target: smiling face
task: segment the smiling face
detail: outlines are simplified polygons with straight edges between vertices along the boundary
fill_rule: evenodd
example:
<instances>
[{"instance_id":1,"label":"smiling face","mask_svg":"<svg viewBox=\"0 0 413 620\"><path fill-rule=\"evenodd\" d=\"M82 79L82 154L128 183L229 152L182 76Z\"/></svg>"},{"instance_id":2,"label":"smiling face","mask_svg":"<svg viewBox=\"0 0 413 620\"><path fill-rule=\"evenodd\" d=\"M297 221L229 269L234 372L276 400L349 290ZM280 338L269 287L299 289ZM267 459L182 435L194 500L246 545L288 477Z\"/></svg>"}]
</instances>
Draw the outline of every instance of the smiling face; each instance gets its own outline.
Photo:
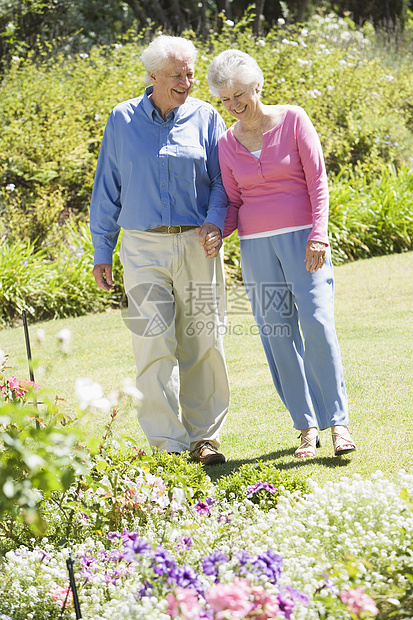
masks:
<instances>
[{"instance_id":1,"label":"smiling face","mask_svg":"<svg viewBox=\"0 0 413 620\"><path fill-rule=\"evenodd\" d=\"M238 81L234 81L230 86L219 90L219 96L225 108L237 119L243 121L253 121L261 112L261 105L258 85L247 85Z\"/></svg>"},{"instance_id":2,"label":"smiling face","mask_svg":"<svg viewBox=\"0 0 413 620\"><path fill-rule=\"evenodd\" d=\"M149 74L151 80L153 85L153 91L151 100L155 108L160 112L161 115L165 120L168 113L185 102L194 83L194 63L192 59L188 57L176 57L170 59L159 72Z\"/></svg>"}]
</instances>

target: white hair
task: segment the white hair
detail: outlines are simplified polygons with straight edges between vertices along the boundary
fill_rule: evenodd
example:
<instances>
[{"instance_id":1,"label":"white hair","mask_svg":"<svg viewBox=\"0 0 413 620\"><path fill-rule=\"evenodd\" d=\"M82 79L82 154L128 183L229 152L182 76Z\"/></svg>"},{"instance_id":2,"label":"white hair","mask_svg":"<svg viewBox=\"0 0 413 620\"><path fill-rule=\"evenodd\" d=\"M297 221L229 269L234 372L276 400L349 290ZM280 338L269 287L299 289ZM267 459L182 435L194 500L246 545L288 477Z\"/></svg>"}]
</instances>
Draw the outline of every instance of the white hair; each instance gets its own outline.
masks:
<instances>
[{"instance_id":1,"label":"white hair","mask_svg":"<svg viewBox=\"0 0 413 620\"><path fill-rule=\"evenodd\" d=\"M225 88L231 87L235 82L239 82L245 85L251 85L257 87L260 95L263 86L264 80L263 72L256 61L248 54L236 49L232 49L221 52L214 58L209 68L207 78L210 90L213 95L219 96L219 91Z\"/></svg>"},{"instance_id":2,"label":"white hair","mask_svg":"<svg viewBox=\"0 0 413 620\"><path fill-rule=\"evenodd\" d=\"M141 58L147 73L156 73L161 70L172 58L191 58L194 63L197 55L197 51L193 43L189 40L184 38L165 35L160 35L150 43L150 44L142 53Z\"/></svg>"}]
</instances>

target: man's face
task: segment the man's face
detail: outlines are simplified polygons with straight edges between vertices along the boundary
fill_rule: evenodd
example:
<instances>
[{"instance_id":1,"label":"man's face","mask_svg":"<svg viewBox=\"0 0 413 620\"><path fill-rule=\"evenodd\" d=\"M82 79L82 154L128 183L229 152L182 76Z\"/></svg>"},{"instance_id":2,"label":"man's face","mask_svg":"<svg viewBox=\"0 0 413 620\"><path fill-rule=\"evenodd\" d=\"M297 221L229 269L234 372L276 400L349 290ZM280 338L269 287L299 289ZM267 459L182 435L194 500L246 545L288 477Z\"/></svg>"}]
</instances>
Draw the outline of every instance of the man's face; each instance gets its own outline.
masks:
<instances>
[{"instance_id":1,"label":"man's face","mask_svg":"<svg viewBox=\"0 0 413 620\"><path fill-rule=\"evenodd\" d=\"M188 57L175 57L170 59L166 65L160 71L155 74L149 74L153 85L152 102L164 117L172 110L185 102L194 82L194 63L192 59Z\"/></svg>"}]
</instances>

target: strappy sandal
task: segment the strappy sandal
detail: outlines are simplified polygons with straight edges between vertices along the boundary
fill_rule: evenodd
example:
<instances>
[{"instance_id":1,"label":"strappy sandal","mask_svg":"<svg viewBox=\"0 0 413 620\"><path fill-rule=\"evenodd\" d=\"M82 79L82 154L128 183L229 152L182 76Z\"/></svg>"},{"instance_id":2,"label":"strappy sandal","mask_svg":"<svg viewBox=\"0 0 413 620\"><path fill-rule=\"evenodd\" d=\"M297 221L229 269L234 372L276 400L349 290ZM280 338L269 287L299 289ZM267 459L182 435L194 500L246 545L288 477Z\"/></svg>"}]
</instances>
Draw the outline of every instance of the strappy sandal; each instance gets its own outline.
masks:
<instances>
[{"instance_id":1,"label":"strappy sandal","mask_svg":"<svg viewBox=\"0 0 413 620\"><path fill-rule=\"evenodd\" d=\"M316 448L320 448L321 444L319 437L317 433L310 437L309 436L305 436L302 431L298 437L301 438L301 444L297 450L296 449L295 456L298 458L310 458L316 456Z\"/></svg>"},{"instance_id":2,"label":"strappy sandal","mask_svg":"<svg viewBox=\"0 0 413 620\"><path fill-rule=\"evenodd\" d=\"M335 456L340 456L352 452L356 450L356 446L350 435L348 428L345 426L333 426L331 430L332 434L332 438Z\"/></svg>"}]
</instances>

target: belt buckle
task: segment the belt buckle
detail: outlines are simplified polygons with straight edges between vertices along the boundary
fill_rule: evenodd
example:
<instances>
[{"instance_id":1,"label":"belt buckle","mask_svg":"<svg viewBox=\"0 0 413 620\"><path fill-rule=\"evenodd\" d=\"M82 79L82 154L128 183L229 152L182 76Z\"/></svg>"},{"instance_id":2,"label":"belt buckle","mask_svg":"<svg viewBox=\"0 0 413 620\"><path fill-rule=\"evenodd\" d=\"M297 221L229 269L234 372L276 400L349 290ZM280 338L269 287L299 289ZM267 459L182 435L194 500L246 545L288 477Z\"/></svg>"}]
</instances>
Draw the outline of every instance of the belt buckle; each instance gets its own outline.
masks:
<instances>
[{"instance_id":1,"label":"belt buckle","mask_svg":"<svg viewBox=\"0 0 413 620\"><path fill-rule=\"evenodd\" d=\"M168 231L167 229L168 234L179 234L182 232L181 227L180 225L174 225L172 226L168 226ZM180 229L178 230L171 230L173 229Z\"/></svg>"}]
</instances>

